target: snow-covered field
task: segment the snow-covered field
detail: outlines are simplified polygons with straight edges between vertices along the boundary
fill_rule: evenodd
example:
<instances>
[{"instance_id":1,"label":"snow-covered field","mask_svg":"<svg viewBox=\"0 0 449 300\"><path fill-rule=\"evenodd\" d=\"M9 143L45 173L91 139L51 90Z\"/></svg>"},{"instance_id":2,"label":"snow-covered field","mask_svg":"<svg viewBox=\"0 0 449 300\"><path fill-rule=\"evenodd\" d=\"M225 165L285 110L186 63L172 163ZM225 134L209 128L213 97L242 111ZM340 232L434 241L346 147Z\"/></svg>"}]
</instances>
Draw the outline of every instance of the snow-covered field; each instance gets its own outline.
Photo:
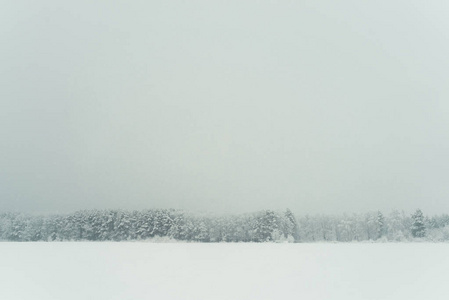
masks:
<instances>
[{"instance_id":1,"label":"snow-covered field","mask_svg":"<svg viewBox=\"0 0 449 300\"><path fill-rule=\"evenodd\" d=\"M9 300L23 299L28 300L103 299L107 300L146 299L206 299L210 300L221 299L355 299L359 300L372 299L449 299L449 244L410 243L390 244L235 244L129 243L45 243L0 243L0 299Z\"/></svg>"}]
</instances>

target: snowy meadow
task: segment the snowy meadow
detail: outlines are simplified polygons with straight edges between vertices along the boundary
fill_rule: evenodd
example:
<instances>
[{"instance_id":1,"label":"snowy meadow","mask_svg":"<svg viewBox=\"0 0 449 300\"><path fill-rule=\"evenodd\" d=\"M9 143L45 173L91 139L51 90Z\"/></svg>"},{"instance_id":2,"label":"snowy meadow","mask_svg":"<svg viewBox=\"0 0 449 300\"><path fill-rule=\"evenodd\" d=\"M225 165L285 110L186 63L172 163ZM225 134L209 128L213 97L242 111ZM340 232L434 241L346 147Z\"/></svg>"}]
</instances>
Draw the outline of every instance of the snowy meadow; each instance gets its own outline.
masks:
<instances>
[{"instance_id":1,"label":"snowy meadow","mask_svg":"<svg viewBox=\"0 0 449 300\"><path fill-rule=\"evenodd\" d=\"M17 300L27 299L66 300L93 299L97 300L166 299L192 300L211 299L280 299L285 298L308 299L358 299L406 300L421 299L448 299L449 295L446 282L449 275L449 245L444 243L336 243L293 244L281 243L154 243L132 242L117 243L111 242L91 243L85 242L65 243L13 243L0 243L0 299Z\"/></svg>"}]
</instances>

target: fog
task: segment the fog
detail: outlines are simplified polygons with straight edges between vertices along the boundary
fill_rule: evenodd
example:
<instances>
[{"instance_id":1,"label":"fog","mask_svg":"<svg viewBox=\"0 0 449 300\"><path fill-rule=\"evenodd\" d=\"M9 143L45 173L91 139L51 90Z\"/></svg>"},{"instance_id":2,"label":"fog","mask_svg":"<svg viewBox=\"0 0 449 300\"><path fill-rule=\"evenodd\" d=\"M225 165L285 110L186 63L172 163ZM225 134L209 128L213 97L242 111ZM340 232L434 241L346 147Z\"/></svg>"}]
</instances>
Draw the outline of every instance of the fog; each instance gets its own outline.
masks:
<instances>
[{"instance_id":1,"label":"fog","mask_svg":"<svg viewBox=\"0 0 449 300\"><path fill-rule=\"evenodd\" d=\"M81 209L123 208L128 209L163 208L232 212L288 208L301 213L333 213L399 209L409 211L419 207L426 213L449 212L449 82L448 2L442 1L249 1L20 1L5 0L0 13L0 210L65 212Z\"/></svg>"}]
</instances>

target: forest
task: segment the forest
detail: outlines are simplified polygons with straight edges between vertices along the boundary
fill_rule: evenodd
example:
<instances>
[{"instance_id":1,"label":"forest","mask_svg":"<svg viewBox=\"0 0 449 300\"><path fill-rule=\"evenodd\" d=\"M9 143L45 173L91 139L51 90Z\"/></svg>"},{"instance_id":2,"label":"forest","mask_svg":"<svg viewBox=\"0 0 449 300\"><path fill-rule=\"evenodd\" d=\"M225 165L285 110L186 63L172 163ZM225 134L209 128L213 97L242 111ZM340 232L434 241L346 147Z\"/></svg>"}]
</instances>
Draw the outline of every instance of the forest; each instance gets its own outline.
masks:
<instances>
[{"instance_id":1,"label":"forest","mask_svg":"<svg viewBox=\"0 0 449 300\"><path fill-rule=\"evenodd\" d=\"M379 211L360 214L324 215L303 215L296 218L291 210L280 211L266 210L253 213L228 215L200 214L171 209L152 209L139 211L113 210L86 210L68 214L42 214L4 213L0 214L0 239L4 241L117 241L150 240L156 237L188 242L364 242L434 241L432 242L449 241L449 215L445 214L431 217L425 216L419 209L411 215L395 210L386 215Z\"/></svg>"}]
</instances>

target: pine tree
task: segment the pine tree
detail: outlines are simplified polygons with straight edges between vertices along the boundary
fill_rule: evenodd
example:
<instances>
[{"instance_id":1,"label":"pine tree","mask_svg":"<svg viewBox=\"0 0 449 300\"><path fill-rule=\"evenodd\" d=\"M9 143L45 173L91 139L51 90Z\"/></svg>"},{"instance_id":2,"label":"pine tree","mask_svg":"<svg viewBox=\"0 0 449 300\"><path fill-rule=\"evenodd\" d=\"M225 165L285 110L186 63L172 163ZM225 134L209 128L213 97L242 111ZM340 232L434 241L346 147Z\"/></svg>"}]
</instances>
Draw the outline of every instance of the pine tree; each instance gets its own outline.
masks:
<instances>
[{"instance_id":1,"label":"pine tree","mask_svg":"<svg viewBox=\"0 0 449 300\"><path fill-rule=\"evenodd\" d=\"M287 220L287 230L286 234L287 233L286 237L288 237L290 234L294 239L295 241L299 239L299 230L298 225L296 219L294 215L291 211L290 209L287 209L284 214Z\"/></svg>"},{"instance_id":2,"label":"pine tree","mask_svg":"<svg viewBox=\"0 0 449 300\"><path fill-rule=\"evenodd\" d=\"M413 237L417 237L420 238L425 237L426 234L425 219L421 210L417 209L415 213L412 216L412 221L411 232L413 236Z\"/></svg>"},{"instance_id":3,"label":"pine tree","mask_svg":"<svg viewBox=\"0 0 449 300\"><path fill-rule=\"evenodd\" d=\"M377 216L377 239L379 239L383 236L384 236L386 232L386 228L385 219L383 215L380 211L378 211Z\"/></svg>"},{"instance_id":4,"label":"pine tree","mask_svg":"<svg viewBox=\"0 0 449 300\"><path fill-rule=\"evenodd\" d=\"M275 229L279 229L278 228L275 211L267 210L263 212L257 217L255 233L256 235L256 241L258 242L262 242L271 241L272 239L272 234Z\"/></svg>"}]
</instances>

